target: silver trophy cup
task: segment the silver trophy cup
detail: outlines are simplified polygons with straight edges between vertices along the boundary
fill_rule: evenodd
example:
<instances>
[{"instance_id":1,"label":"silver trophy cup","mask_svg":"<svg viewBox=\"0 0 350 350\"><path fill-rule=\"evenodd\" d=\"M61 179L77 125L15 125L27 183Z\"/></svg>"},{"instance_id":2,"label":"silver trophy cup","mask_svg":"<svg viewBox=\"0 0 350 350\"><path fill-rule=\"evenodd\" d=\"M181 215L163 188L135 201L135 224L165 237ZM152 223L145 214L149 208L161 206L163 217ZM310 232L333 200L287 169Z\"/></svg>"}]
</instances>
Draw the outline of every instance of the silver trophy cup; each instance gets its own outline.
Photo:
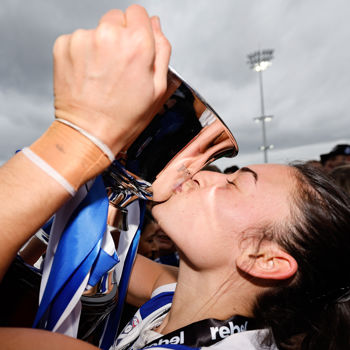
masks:
<instances>
[{"instance_id":1,"label":"silver trophy cup","mask_svg":"<svg viewBox=\"0 0 350 350\"><path fill-rule=\"evenodd\" d=\"M237 142L229 130L218 115L200 95L169 66L167 91L158 109L149 125L127 149L117 155L116 159L104 174L104 180L108 192L110 203L123 213L121 221L121 228L125 229L127 206L136 199L140 198L160 202L167 200L176 188L191 177L206 165L221 157L235 157L238 152Z\"/></svg>"}]
</instances>

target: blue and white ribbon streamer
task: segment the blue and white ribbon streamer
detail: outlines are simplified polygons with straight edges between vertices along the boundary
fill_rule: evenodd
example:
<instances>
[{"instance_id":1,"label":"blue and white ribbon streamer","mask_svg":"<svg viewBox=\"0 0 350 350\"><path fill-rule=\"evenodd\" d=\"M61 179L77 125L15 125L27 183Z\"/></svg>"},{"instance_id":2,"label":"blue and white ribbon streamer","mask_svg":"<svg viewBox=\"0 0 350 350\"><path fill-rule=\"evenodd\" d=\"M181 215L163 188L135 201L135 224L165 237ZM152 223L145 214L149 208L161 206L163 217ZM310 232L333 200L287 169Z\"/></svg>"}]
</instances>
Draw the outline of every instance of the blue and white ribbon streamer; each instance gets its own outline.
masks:
<instances>
[{"instance_id":1,"label":"blue and white ribbon streamer","mask_svg":"<svg viewBox=\"0 0 350 350\"><path fill-rule=\"evenodd\" d=\"M112 345L117 336L117 333L125 299L131 271L136 255L141 232L142 225L145 211L146 203L144 200L138 200L128 206L128 231L122 231L120 236L117 253L120 259L120 262L114 271L115 279L118 283L118 298L117 307L111 312L106 321L104 331L100 340L100 347L104 350L108 350Z\"/></svg>"},{"instance_id":2,"label":"blue and white ribbon streamer","mask_svg":"<svg viewBox=\"0 0 350 350\"><path fill-rule=\"evenodd\" d=\"M45 260L40 295L40 304L33 326L76 337L77 333L81 307L80 298L88 284L93 285L104 275L114 267L118 261L114 246L105 250L103 248L113 243L111 237L105 237L109 234L106 229L107 225L108 201L104 185L101 177L97 177L91 188L91 182L86 186L81 187L75 196L56 213L52 227Z\"/></svg>"}]
</instances>

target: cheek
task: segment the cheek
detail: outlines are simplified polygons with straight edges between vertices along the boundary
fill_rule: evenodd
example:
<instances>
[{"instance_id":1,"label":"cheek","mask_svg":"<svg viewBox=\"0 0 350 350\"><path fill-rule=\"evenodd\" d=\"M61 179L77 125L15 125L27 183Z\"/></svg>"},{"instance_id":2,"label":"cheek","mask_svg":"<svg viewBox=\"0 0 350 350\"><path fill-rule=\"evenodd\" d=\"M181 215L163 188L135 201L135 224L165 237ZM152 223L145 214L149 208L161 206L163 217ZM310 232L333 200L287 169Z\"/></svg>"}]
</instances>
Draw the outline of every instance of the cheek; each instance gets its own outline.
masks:
<instances>
[{"instance_id":1,"label":"cheek","mask_svg":"<svg viewBox=\"0 0 350 350\"><path fill-rule=\"evenodd\" d=\"M216 232L216 236L221 238L216 240L224 252L227 246L232 252L234 254L239 254L240 244L244 237L245 233L249 233L252 229L257 228L266 220L267 203L263 203L253 196L249 196L245 198L226 198L219 202L215 212L218 214L213 216L212 221L213 232Z\"/></svg>"}]
</instances>

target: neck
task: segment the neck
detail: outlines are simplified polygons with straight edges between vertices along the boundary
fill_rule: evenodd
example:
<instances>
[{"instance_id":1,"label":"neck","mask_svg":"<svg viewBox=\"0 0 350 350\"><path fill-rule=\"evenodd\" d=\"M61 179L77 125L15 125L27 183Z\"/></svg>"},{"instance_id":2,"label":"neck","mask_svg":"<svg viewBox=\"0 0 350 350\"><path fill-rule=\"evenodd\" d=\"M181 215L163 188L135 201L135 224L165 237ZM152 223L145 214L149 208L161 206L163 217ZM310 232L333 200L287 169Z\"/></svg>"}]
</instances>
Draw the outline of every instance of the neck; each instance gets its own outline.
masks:
<instances>
[{"instance_id":1,"label":"neck","mask_svg":"<svg viewBox=\"0 0 350 350\"><path fill-rule=\"evenodd\" d=\"M197 271L189 267L185 262L181 261L179 271L177 287L174 295L172 307L163 322L157 330L159 333L166 334L192 323L209 318L213 318L221 320L225 320L234 315L240 315L250 317L252 316L252 306L256 296L256 291L248 287L247 281L242 278L236 271L225 269L220 269L208 271Z\"/></svg>"}]
</instances>

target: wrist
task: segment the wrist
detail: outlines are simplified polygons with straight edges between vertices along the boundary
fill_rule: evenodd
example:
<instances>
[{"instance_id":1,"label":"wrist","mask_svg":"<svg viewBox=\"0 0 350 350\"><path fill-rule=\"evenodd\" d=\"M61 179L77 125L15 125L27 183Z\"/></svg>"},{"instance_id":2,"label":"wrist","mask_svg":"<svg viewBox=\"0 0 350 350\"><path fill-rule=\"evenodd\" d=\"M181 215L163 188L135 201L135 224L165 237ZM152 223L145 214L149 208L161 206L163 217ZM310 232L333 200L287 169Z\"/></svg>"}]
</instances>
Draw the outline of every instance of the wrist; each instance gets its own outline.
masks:
<instances>
[{"instance_id":1,"label":"wrist","mask_svg":"<svg viewBox=\"0 0 350 350\"><path fill-rule=\"evenodd\" d=\"M55 100L55 112L56 120L62 120L68 121L78 126L102 142L105 146L109 148L114 157L116 155L121 151L130 143L130 135L133 131L134 127L132 129L124 127L123 123L119 123L117 127L116 123L112 116L110 116L101 112L97 112L91 109L80 107L75 108L71 106L71 110L67 113L63 108L59 108L59 104ZM89 120L85 119L86 115L89 115Z\"/></svg>"},{"instance_id":2,"label":"wrist","mask_svg":"<svg viewBox=\"0 0 350 350\"><path fill-rule=\"evenodd\" d=\"M100 148L88 137L71 126L55 120L46 132L28 148L51 168L64 178L72 187L75 191L87 181L96 176L109 166L111 161L104 151ZM41 167L45 171L47 171Z\"/></svg>"}]
</instances>

